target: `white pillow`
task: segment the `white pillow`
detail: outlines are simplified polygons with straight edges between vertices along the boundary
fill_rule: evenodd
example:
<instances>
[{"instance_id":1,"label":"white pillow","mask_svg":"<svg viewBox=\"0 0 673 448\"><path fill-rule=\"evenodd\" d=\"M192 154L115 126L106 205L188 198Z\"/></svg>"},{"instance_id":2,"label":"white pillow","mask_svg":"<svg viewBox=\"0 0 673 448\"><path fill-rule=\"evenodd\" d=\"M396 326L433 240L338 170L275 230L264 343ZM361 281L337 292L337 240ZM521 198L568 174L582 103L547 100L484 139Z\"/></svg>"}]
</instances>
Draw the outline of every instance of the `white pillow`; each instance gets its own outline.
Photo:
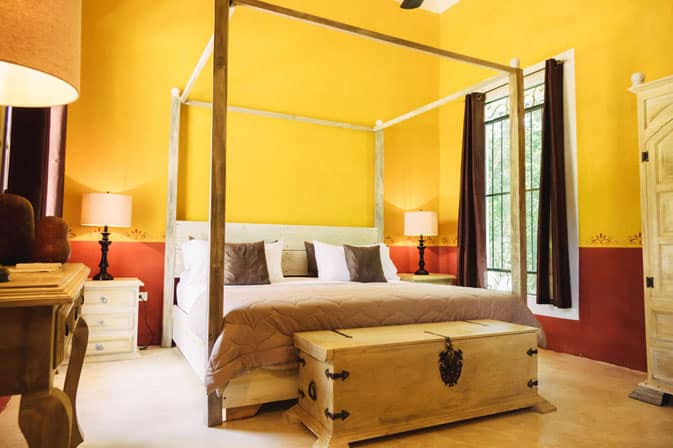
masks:
<instances>
[{"instance_id":1,"label":"white pillow","mask_svg":"<svg viewBox=\"0 0 673 448\"><path fill-rule=\"evenodd\" d=\"M379 243L380 249L380 253L384 275L387 281L398 281L401 279L397 274L397 269L390 256L390 249L387 245L383 243Z\"/></svg>"},{"instance_id":2,"label":"white pillow","mask_svg":"<svg viewBox=\"0 0 673 448\"><path fill-rule=\"evenodd\" d=\"M314 240L315 255L318 272L318 278L322 281L350 281L350 276L346 261L345 254L343 246L338 246L329 244Z\"/></svg>"},{"instance_id":3,"label":"white pillow","mask_svg":"<svg viewBox=\"0 0 673 448\"><path fill-rule=\"evenodd\" d=\"M284 278L282 270L282 261L283 241L280 240L272 243L265 243L265 255L270 283L283 281Z\"/></svg>"},{"instance_id":4,"label":"white pillow","mask_svg":"<svg viewBox=\"0 0 673 448\"><path fill-rule=\"evenodd\" d=\"M183 258L184 270L180 275L181 282L196 283L207 282L209 266L209 244L207 240L192 239L181 244L182 254Z\"/></svg>"}]
</instances>

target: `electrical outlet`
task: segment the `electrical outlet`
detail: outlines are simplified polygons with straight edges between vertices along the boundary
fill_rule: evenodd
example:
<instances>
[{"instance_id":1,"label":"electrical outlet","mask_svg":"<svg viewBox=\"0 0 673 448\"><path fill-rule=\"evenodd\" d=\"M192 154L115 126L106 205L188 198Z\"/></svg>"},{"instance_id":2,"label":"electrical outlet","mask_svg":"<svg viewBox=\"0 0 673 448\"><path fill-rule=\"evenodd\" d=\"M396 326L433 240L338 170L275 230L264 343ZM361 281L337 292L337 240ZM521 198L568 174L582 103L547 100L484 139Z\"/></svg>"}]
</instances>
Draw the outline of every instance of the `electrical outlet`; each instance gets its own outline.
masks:
<instances>
[{"instance_id":1,"label":"electrical outlet","mask_svg":"<svg viewBox=\"0 0 673 448\"><path fill-rule=\"evenodd\" d=\"M143 302L147 302L148 300L148 292L146 291L143 291L139 292L139 301Z\"/></svg>"}]
</instances>

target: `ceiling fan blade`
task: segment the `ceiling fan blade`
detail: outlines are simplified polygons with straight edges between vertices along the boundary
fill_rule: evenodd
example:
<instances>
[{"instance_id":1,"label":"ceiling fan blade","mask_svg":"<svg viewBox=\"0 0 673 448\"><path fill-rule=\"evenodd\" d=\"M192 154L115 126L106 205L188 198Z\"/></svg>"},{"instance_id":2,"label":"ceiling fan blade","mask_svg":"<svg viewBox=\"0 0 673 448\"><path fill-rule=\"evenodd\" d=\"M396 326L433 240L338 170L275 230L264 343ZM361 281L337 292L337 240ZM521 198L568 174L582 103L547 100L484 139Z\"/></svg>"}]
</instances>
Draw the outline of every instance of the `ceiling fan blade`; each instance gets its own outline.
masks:
<instances>
[{"instance_id":1,"label":"ceiling fan blade","mask_svg":"<svg viewBox=\"0 0 673 448\"><path fill-rule=\"evenodd\" d=\"M424 0L403 0L401 4L401 8L406 9L414 9L420 7L423 3Z\"/></svg>"}]
</instances>

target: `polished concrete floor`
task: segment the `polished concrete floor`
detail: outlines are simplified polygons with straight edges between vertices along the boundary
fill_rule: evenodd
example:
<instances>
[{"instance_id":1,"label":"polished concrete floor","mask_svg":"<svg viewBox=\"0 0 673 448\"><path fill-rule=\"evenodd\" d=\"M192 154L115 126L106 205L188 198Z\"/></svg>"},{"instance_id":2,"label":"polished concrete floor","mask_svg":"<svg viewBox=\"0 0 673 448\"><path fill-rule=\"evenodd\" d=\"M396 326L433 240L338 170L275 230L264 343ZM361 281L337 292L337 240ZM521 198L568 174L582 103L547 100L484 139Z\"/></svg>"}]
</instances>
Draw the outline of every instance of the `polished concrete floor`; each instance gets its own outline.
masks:
<instances>
[{"instance_id":1,"label":"polished concrete floor","mask_svg":"<svg viewBox=\"0 0 673 448\"><path fill-rule=\"evenodd\" d=\"M630 399L626 396L645 377L642 373L577 357L540 350L540 393L559 408L555 413L541 414L524 410L351 445L371 448L388 447L398 448L533 447L673 447L673 405L657 407ZM154 349L144 352L139 360L85 364L80 387L79 412L85 439L83 446L94 448L195 447L260 448L265 447L310 448L315 439L305 428L285 422L282 406L271 406L255 418L225 424L217 428L207 428L203 423L203 396L199 382L177 349ZM17 426L18 397L14 397L0 417L0 448L26 447Z\"/></svg>"}]
</instances>

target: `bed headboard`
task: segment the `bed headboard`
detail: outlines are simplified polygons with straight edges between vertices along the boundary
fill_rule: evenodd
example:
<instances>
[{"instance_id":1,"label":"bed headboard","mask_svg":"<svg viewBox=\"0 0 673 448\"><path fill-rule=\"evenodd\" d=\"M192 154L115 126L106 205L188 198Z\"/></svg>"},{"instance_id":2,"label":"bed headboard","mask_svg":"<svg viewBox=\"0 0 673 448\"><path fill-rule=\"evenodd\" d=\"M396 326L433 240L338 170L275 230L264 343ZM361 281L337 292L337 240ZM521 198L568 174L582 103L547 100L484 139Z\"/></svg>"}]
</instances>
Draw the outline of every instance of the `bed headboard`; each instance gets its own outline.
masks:
<instances>
[{"instance_id":1,"label":"bed headboard","mask_svg":"<svg viewBox=\"0 0 673 448\"><path fill-rule=\"evenodd\" d=\"M262 240L268 242L283 240L284 244L282 263L284 276L299 276L307 274L307 262L304 241L320 240L327 243L338 244L352 244L357 245L376 244L378 240L377 227L350 227L261 224L234 223L226 223L226 241L231 242L250 242ZM172 273L165 272L173 278L178 277L183 269L183 264L181 250L181 244L191 238L208 239L209 225L207 221L176 221L175 244L175 267Z\"/></svg>"}]
</instances>

